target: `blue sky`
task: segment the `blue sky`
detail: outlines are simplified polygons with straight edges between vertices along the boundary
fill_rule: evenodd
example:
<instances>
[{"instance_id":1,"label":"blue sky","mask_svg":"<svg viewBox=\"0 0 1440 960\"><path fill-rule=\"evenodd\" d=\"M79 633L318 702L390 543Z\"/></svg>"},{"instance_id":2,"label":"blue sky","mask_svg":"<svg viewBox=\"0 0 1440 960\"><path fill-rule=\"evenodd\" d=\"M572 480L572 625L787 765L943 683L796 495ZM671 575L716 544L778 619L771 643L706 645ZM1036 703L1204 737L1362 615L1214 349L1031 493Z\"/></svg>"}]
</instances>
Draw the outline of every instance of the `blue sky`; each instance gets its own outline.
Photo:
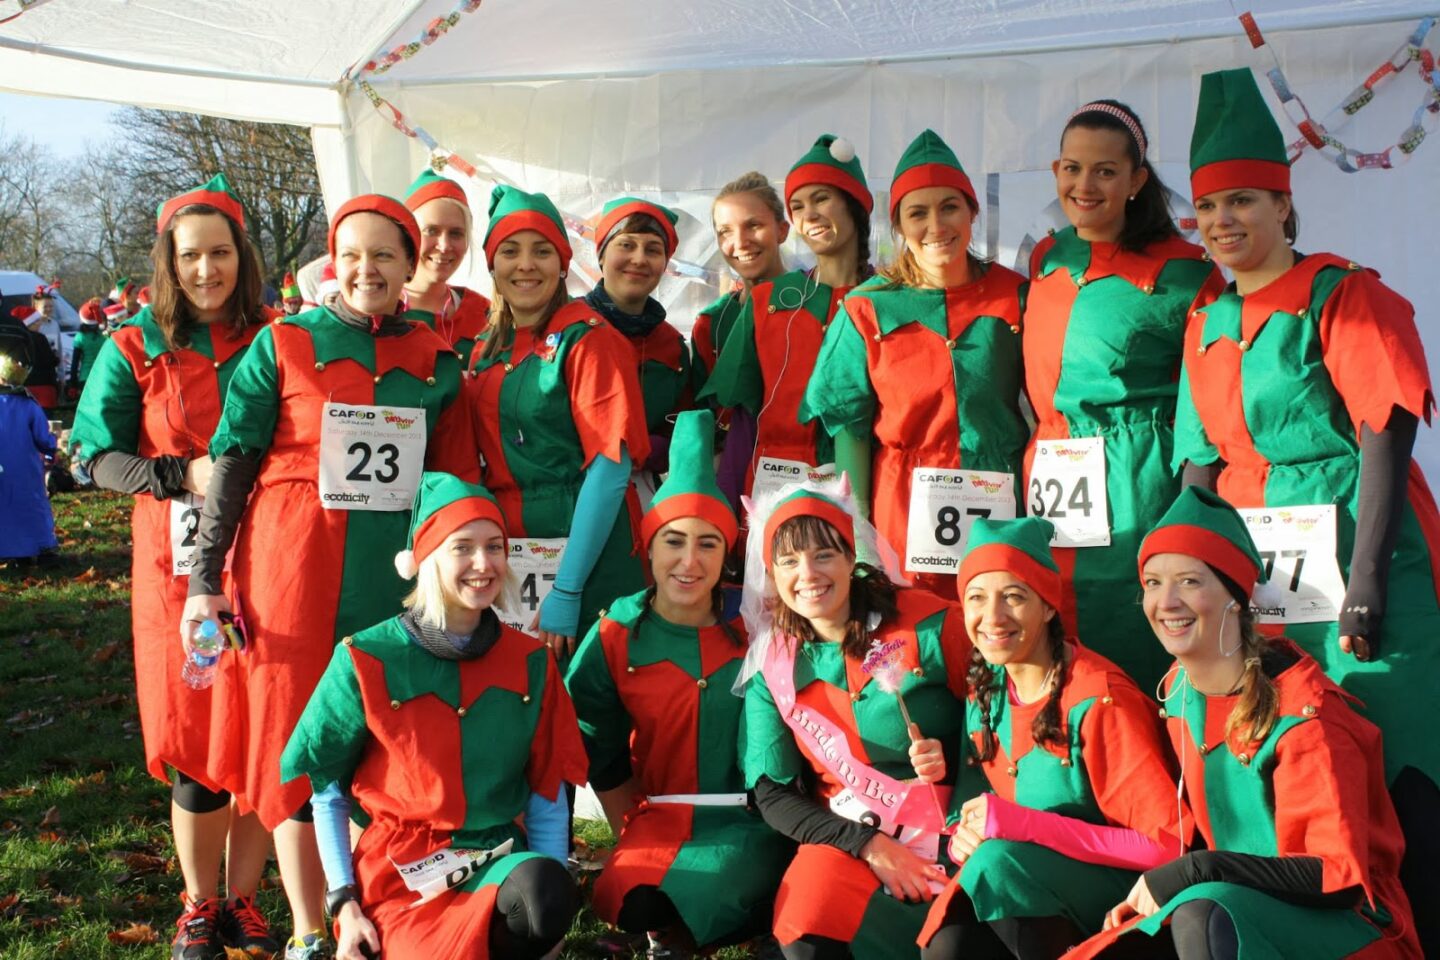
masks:
<instances>
[{"instance_id":1,"label":"blue sky","mask_svg":"<svg viewBox=\"0 0 1440 960\"><path fill-rule=\"evenodd\" d=\"M114 104L97 101L28 96L0 92L0 125L8 135L24 134L50 148L60 157L71 157L82 154L86 141L101 142L115 135L109 121L120 108Z\"/></svg>"}]
</instances>

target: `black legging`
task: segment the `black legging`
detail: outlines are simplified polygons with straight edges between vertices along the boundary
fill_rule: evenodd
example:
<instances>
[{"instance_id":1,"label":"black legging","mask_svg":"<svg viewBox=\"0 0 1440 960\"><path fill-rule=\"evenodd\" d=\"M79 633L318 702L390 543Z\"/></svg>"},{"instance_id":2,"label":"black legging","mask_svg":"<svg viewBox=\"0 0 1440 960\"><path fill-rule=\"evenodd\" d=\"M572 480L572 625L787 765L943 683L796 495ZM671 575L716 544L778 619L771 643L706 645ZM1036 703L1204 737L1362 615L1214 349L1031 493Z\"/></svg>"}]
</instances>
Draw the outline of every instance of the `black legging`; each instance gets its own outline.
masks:
<instances>
[{"instance_id":1,"label":"black legging","mask_svg":"<svg viewBox=\"0 0 1440 960\"><path fill-rule=\"evenodd\" d=\"M812 935L807 935L781 947L783 956L788 960L851 960L850 947L848 943L830 938Z\"/></svg>"},{"instance_id":2,"label":"black legging","mask_svg":"<svg viewBox=\"0 0 1440 960\"><path fill-rule=\"evenodd\" d=\"M181 809L194 814L202 814L211 813L227 807L230 801L230 794L225 791L211 791L194 779L176 770L172 789L172 801Z\"/></svg>"},{"instance_id":3,"label":"black legging","mask_svg":"<svg viewBox=\"0 0 1440 960\"><path fill-rule=\"evenodd\" d=\"M1423 956L1440 958L1440 872L1435 867L1440 861L1440 789L1429 777L1412 767L1407 766L1401 770L1389 789L1405 841L1405 852L1400 869L1400 880L1409 900Z\"/></svg>"},{"instance_id":4,"label":"black legging","mask_svg":"<svg viewBox=\"0 0 1440 960\"><path fill-rule=\"evenodd\" d=\"M550 857L539 857L526 860L513 869L498 889L495 906L499 921L490 924L489 955L517 960L538 960L550 951L567 933L580 905L578 888L565 867Z\"/></svg>"},{"instance_id":5,"label":"black legging","mask_svg":"<svg viewBox=\"0 0 1440 960\"><path fill-rule=\"evenodd\" d=\"M686 927L671 899L654 885L640 885L631 889L624 897L617 918L617 927L631 933L684 930L685 934L693 938L693 933ZM709 943L698 945L705 947L729 946L744 943L764 934L769 930L773 914L773 900L768 900L753 907L749 918L736 930Z\"/></svg>"},{"instance_id":6,"label":"black legging","mask_svg":"<svg viewBox=\"0 0 1440 960\"><path fill-rule=\"evenodd\" d=\"M1104 954L1106 960L1216 960L1236 960L1239 950L1238 935L1232 919L1226 910L1214 901L1201 899L1183 903L1171 913L1169 924L1152 937L1139 933L1131 933L1120 937Z\"/></svg>"},{"instance_id":7,"label":"black legging","mask_svg":"<svg viewBox=\"0 0 1440 960\"><path fill-rule=\"evenodd\" d=\"M1013 957L1023 960L1053 960L1084 939L1083 933L1065 917L1023 918L1004 919L985 923L976 917L972 902L960 893L951 899L942 925L921 953L923 960L1008 960Z\"/></svg>"}]
</instances>

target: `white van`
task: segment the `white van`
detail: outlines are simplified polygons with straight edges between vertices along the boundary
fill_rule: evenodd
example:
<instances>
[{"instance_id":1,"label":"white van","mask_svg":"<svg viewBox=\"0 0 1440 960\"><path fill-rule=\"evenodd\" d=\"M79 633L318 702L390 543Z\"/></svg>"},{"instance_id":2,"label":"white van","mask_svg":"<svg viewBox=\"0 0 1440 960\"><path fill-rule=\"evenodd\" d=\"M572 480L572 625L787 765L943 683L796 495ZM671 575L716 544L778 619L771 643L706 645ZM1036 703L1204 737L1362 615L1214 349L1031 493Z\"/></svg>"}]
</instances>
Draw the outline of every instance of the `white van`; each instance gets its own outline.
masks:
<instances>
[{"instance_id":1,"label":"white van","mask_svg":"<svg viewBox=\"0 0 1440 960\"><path fill-rule=\"evenodd\" d=\"M16 307L22 305L29 306L35 290L48 282L32 272L0 270L0 310L6 316ZM59 374L62 385L69 372L74 336L81 323L77 310L58 291L54 296L54 313L61 330L61 352Z\"/></svg>"}]
</instances>

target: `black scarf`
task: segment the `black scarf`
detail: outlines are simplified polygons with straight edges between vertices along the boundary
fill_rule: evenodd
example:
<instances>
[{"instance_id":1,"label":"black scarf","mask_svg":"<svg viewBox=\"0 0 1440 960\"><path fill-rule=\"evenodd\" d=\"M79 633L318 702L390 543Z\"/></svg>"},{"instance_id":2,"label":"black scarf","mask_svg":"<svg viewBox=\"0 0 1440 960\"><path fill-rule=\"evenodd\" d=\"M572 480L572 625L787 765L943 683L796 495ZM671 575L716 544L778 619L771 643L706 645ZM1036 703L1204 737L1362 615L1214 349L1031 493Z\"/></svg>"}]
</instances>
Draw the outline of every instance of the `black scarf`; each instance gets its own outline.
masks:
<instances>
[{"instance_id":1,"label":"black scarf","mask_svg":"<svg viewBox=\"0 0 1440 960\"><path fill-rule=\"evenodd\" d=\"M648 297L643 312L637 315L624 312L618 308L606 290L602 281L584 298L585 302L598 312L613 326L628 338L637 339L648 335L666 319L666 312L663 306L652 297Z\"/></svg>"},{"instance_id":2,"label":"black scarf","mask_svg":"<svg viewBox=\"0 0 1440 960\"><path fill-rule=\"evenodd\" d=\"M474 632L467 636L453 634L418 620L409 610L401 615L402 624L415 643L437 658L454 661L471 660L482 656L492 648L499 638L501 623L493 610L487 609L482 612L480 620Z\"/></svg>"},{"instance_id":3,"label":"black scarf","mask_svg":"<svg viewBox=\"0 0 1440 960\"><path fill-rule=\"evenodd\" d=\"M364 331L378 337L403 335L411 329L412 323L401 314L381 315L367 315L356 312L347 304L343 297L337 296L328 307L334 316L347 326Z\"/></svg>"}]
</instances>

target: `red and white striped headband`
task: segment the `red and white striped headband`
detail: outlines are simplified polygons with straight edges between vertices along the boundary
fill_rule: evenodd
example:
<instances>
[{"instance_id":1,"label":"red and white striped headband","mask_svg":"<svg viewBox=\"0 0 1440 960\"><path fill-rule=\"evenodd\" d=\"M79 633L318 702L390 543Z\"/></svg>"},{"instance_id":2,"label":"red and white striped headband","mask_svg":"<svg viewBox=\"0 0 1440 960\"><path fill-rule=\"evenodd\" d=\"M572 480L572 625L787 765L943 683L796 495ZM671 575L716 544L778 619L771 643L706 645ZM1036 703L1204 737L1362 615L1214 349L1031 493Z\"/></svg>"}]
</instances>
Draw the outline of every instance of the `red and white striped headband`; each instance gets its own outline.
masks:
<instances>
[{"instance_id":1,"label":"red and white striped headband","mask_svg":"<svg viewBox=\"0 0 1440 960\"><path fill-rule=\"evenodd\" d=\"M1147 142L1143 132L1138 122L1130 113L1112 104L1101 102L1091 102L1077 109L1066 123L1066 128L1083 114L1095 112L1103 113L1121 121L1130 133L1139 150L1142 161L1147 151Z\"/></svg>"}]
</instances>

